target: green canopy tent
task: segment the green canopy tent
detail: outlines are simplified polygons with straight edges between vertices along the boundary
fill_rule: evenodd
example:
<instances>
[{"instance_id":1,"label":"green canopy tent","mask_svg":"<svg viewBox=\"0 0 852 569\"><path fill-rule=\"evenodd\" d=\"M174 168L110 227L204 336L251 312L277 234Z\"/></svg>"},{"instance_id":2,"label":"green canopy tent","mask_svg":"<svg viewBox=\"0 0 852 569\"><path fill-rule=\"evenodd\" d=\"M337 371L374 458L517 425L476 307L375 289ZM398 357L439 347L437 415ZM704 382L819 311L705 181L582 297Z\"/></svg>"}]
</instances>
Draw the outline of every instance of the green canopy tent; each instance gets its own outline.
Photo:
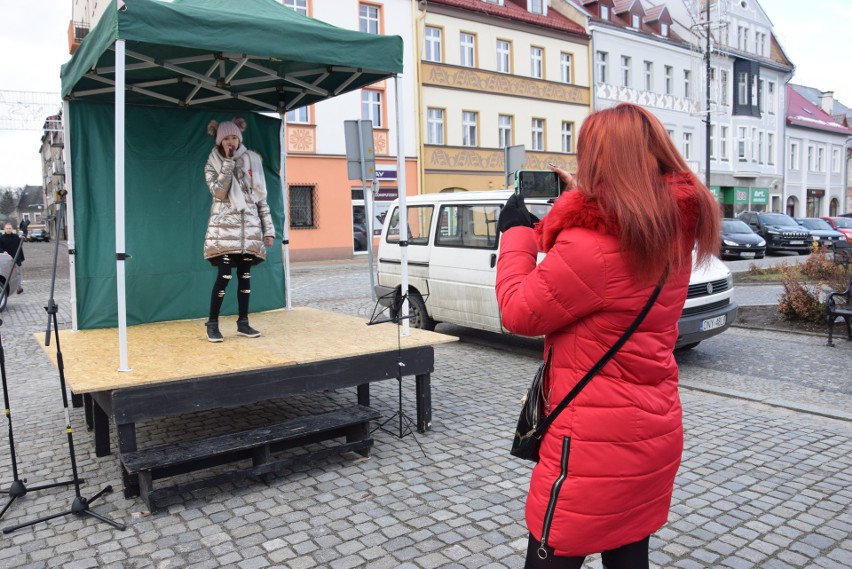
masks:
<instances>
[{"instance_id":1,"label":"green canopy tent","mask_svg":"<svg viewBox=\"0 0 852 569\"><path fill-rule=\"evenodd\" d=\"M119 327L119 369L128 371L126 324L199 317L205 313L210 277L199 255L209 200L201 171L213 142L202 132L210 118L225 120L242 113L248 121L246 145L259 151L264 159L270 204L284 243L283 282L278 293L253 302L253 310L290 306L288 230L284 140L286 112L393 77L396 95L399 184L405 188L401 106L402 38L345 30L299 14L273 0L129 0L112 3L61 72L64 103L69 240L74 328ZM267 275L269 282L281 282L281 271L277 278ZM278 113L278 120L257 113Z\"/></svg>"}]
</instances>

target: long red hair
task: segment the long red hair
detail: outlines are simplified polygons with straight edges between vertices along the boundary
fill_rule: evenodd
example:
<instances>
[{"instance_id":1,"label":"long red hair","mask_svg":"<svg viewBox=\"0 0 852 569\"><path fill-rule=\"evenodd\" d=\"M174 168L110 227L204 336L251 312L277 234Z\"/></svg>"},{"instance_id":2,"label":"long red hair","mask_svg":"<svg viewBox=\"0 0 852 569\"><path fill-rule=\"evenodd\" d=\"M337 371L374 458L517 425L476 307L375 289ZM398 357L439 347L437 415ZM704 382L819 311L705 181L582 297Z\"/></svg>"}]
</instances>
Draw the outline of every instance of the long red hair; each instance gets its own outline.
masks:
<instances>
[{"instance_id":1,"label":"long red hair","mask_svg":"<svg viewBox=\"0 0 852 569\"><path fill-rule=\"evenodd\" d=\"M719 251L720 208L712 194L694 175L658 119L648 111L636 105L626 103L591 114L583 123L578 140L577 191L597 202L608 222L618 228L620 243L627 261L642 281L656 280L667 266L675 270L691 262L691 248L696 244L699 263ZM676 198L670 187L671 176L677 174L688 174L694 187L695 214L697 218L693 227L684 227Z\"/></svg>"}]
</instances>

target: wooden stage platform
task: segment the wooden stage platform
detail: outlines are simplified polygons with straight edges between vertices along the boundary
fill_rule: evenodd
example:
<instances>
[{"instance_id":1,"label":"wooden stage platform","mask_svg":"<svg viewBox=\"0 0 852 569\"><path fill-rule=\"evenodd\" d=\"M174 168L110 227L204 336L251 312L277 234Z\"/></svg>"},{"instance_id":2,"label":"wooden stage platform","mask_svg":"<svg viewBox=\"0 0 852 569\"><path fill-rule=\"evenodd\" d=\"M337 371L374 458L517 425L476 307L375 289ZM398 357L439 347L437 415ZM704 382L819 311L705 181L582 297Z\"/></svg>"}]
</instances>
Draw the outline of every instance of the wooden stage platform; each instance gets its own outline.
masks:
<instances>
[{"instance_id":1,"label":"wooden stage platform","mask_svg":"<svg viewBox=\"0 0 852 569\"><path fill-rule=\"evenodd\" d=\"M116 427L126 497L140 495L152 507L153 479L199 469L243 455L232 451L233 439L216 438L183 442L191 448L211 449L176 469L172 463L184 452L178 448L137 449L137 423L211 410L234 408L287 397L296 394L357 387L357 407L324 418L307 416L303 425L263 426L249 437L257 448L239 450L252 453L254 473L275 467L268 459L269 451L283 444L289 448L300 443L292 434L310 423L315 433L304 438L307 444L325 436L316 433L325 429L328 436L346 435L347 442L339 448L368 452L372 442L365 422L377 415L370 408L369 383L415 375L416 427L421 433L431 429L431 373L434 369L434 345L456 341L453 337L412 328L410 336L400 337L398 325L390 323L368 326L365 319L307 308L251 314L251 325L264 333L259 339L236 336L235 316L219 319L225 342L208 343L203 319L128 326L128 371L118 371L118 329L59 331L66 383L75 396L84 396L87 420L94 433L96 456L111 454L110 424ZM34 335L56 366L56 346L44 346L44 333ZM159 461L137 473L135 465L156 455Z\"/></svg>"},{"instance_id":2,"label":"wooden stage platform","mask_svg":"<svg viewBox=\"0 0 852 569\"><path fill-rule=\"evenodd\" d=\"M409 336L398 339L397 326L391 322L367 327L365 319L310 308L301 307L289 311L281 310L250 314L251 325L263 333L258 339L236 336L236 316L220 318L220 329L226 341L220 343L209 343L206 338L205 319L162 322L127 327L128 360L131 371L119 372L118 332L116 328L76 331L60 330L59 335L67 385L75 395L208 376L217 376L267 368L275 368L396 350L399 344L403 349L452 342L458 338L412 328ZM56 346L44 346L44 332L34 336L56 366Z\"/></svg>"}]
</instances>

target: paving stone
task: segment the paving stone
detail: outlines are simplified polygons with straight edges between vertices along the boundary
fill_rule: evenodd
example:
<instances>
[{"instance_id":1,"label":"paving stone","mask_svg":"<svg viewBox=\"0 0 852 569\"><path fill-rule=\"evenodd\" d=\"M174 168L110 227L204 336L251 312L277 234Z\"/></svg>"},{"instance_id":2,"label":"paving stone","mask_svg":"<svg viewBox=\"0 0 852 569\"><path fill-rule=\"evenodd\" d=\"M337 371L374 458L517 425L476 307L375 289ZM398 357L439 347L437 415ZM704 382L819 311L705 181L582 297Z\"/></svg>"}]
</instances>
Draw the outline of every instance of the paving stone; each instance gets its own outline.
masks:
<instances>
[{"instance_id":1,"label":"paving stone","mask_svg":"<svg viewBox=\"0 0 852 569\"><path fill-rule=\"evenodd\" d=\"M541 348L505 337L493 343L460 342L437 347L433 378L433 432L401 439L385 431L374 432L375 444L370 459L341 459L298 465L265 481L248 480L174 496L155 514L147 515L138 499L124 499L117 456L96 457L81 408L71 408L79 471L87 480L83 491L88 496L110 483L117 489L97 500L92 509L129 525L123 532L93 518L69 516L0 536L0 568L97 567L169 569L173 567L443 569L522 568L527 539L523 508L531 469L509 457L506 448L522 385L518 378L528 378ZM852 423L830 417L852 407L852 381L838 371L842 362L852 362L852 346L839 345L825 358L824 338L733 328L678 357L685 430L683 461L677 475L669 523L650 541L652 566L694 569L852 567ZM57 372L34 338L44 332L48 280L33 269L26 294L11 298L0 328L14 400L15 434L21 466L31 480L54 480L69 468L63 411L56 398ZM373 306L364 259L338 264L295 264L292 277L294 303L369 319ZM352 390L338 390L140 426L140 444L154 444L187 433L203 433L225 425L250 425L255 420L352 404ZM10 509L15 521L45 516L67 506L70 489L28 494ZM398 406L396 382L371 383L371 404L388 417ZM70 328L67 268L57 283L60 327ZM0 437L0 481L11 479L6 438ZM53 258L35 243L26 250L30 268ZM405 380L402 405L413 412L413 381ZM792 392L809 410L794 410L771 402L790 401ZM600 568L600 556L589 556L584 568Z\"/></svg>"}]
</instances>

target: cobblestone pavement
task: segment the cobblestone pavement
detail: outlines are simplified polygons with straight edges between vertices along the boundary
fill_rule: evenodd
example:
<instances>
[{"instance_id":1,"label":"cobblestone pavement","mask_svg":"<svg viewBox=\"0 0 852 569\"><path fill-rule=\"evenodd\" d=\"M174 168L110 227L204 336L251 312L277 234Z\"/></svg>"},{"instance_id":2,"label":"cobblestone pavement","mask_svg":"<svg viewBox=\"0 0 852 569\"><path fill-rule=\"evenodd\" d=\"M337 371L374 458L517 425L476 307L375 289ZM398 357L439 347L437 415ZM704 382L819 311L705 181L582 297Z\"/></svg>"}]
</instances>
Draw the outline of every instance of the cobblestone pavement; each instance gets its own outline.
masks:
<instances>
[{"instance_id":1,"label":"cobblestone pavement","mask_svg":"<svg viewBox=\"0 0 852 569\"><path fill-rule=\"evenodd\" d=\"M128 524L122 532L91 517L64 516L0 536L0 567L129 568L223 567L352 568L521 568L526 541L523 506L530 468L507 453L520 395L537 365L527 342L498 338L486 344L463 341L436 348L436 368L433 378L433 431L413 439L377 430L371 458L342 458L296 467L268 480L246 480L173 497L156 514L147 514L140 500L123 498L117 457L96 458L81 408L70 410L83 495L89 498L109 483L117 489L94 502L92 511ZM685 428L684 460L678 475L669 523L651 539L653 567L806 568L852 567L852 363L852 344L825 347L825 338L733 328L680 356ZM1 328L20 475L32 486L71 477L58 374L32 336L44 333L53 244L28 244L24 294L11 298ZM293 303L365 317L372 311L365 261L296 265L292 270ZM352 404L355 392L340 389L228 412L226 422L252 421L255 417ZM69 509L74 495L73 487L34 491L15 501L0 521L0 528ZM220 415L210 413L143 426L140 446L178 431L204 430L223 421ZM61 243L56 294L60 327L70 326L66 251ZM396 410L396 382L380 382L372 385L372 403L387 416ZM6 489L12 479L8 440L0 434L0 487ZM413 386L406 381L404 407L413 414ZM600 557L592 556L585 567L600 568Z\"/></svg>"}]
</instances>

